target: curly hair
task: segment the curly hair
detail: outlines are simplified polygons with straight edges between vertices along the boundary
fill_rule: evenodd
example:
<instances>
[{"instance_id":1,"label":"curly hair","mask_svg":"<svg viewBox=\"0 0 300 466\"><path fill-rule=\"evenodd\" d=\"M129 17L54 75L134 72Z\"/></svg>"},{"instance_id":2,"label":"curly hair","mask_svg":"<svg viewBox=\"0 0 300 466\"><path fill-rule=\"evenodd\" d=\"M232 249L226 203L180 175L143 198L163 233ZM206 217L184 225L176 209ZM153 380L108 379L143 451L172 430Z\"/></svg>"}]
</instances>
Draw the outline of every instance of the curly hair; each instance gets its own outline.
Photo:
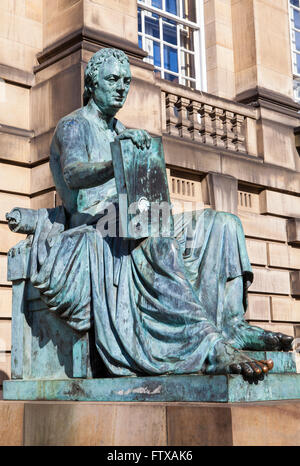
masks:
<instances>
[{"instance_id":1,"label":"curly hair","mask_svg":"<svg viewBox=\"0 0 300 466\"><path fill-rule=\"evenodd\" d=\"M84 82L83 105L86 106L91 96L91 89L94 85L97 80L100 67L108 60L112 57L116 59L121 63L128 63L129 65L129 60L125 53L121 50L112 48L103 48L95 53L91 58L88 63L85 70L84 78Z\"/></svg>"}]
</instances>

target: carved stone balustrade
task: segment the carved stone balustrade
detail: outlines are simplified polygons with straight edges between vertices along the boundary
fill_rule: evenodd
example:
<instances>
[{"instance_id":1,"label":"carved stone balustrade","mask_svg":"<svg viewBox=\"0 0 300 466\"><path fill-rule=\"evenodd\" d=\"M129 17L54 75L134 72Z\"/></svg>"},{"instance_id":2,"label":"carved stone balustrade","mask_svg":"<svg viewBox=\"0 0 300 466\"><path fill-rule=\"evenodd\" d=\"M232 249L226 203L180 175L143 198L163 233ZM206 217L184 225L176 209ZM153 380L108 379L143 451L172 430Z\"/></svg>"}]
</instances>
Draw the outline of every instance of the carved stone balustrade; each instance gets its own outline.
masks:
<instances>
[{"instance_id":1,"label":"carved stone balustrade","mask_svg":"<svg viewBox=\"0 0 300 466\"><path fill-rule=\"evenodd\" d=\"M165 125L164 130L167 134L218 147L218 148L258 156L257 147L257 123L258 117L256 109L205 93L184 88L165 81L161 80L163 121L165 121Z\"/></svg>"}]
</instances>

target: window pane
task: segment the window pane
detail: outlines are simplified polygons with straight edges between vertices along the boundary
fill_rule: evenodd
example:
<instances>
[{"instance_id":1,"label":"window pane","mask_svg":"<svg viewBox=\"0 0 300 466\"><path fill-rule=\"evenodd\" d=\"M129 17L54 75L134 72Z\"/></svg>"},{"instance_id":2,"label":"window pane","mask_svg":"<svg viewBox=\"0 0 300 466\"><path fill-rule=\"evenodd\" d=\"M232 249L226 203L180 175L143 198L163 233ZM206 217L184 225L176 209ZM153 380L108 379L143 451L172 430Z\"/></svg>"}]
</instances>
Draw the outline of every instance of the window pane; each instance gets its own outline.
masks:
<instances>
[{"instance_id":1,"label":"window pane","mask_svg":"<svg viewBox=\"0 0 300 466\"><path fill-rule=\"evenodd\" d=\"M175 15L178 15L177 0L166 0L166 5L165 7L167 12L171 13Z\"/></svg>"},{"instance_id":2,"label":"window pane","mask_svg":"<svg viewBox=\"0 0 300 466\"><path fill-rule=\"evenodd\" d=\"M142 47L142 36L139 35L138 38L138 45L141 49Z\"/></svg>"},{"instance_id":3,"label":"window pane","mask_svg":"<svg viewBox=\"0 0 300 466\"><path fill-rule=\"evenodd\" d=\"M299 11L295 10L293 10L294 26L295 27L298 29L300 29L300 15Z\"/></svg>"},{"instance_id":4,"label":"window pane","mask_svg":"<svg viewBox=\"0 0 300 466\"><path fill-rule=\"evenodd\" d=\"M159 38L159 23L158 16L150 13L145 13L145 33L149 35L154 37Z\"/></svg>"},{"instance_id":5,"label":"window pane","mask_svg":"<svg viewBox=\"0 0 300 466\"><path fill-rule=\"evenodd\" d=\"M295 30L295 46L296 50L300 51L300 32L296 32Z\"/></svg>"},{"instance_id":6,"label":"window pane","mask_svg":"<svg viewBox=\"0 0 300 466\"><path fill-rule=\"evenodd\" d=\"M185 52L181 52L181 74L182 74L188 77L195 78L195 69L194 56L190 54Z\"/></svg>"},{"instance_id":7,"label":"window pane","mask_svg":"<svg viewBox=\"0 0 300 466\"><path fill-rule=\"evenodd\" d=\"M161 65L161 58L160 49L160 45L159 43L154 41L153 44L153 49L154 65L160 67Z\"/></svg>"},{"instance_id":8,"label":"window pane","mask_svg":"<svg viewBox=\"0 0 300 466\"><path fill-rule=\"evenodd\" d=\"M173 82L178 83L179 81L178 76L167 73L165 73L164 76L165 79Z\"/></svg>"},{"instance_id":9,"label":"window pane","mask_svg":"<svg viewBox=\"0 0 300 466\"><path fill-rule=\"evenodd\" d=\"M178 71L178 56L177 49L164 45L164 68L166 69L177 73Z\"/></svg>"},{"instance_id":10,"label":"window pane","mask_svg":"<svg viewBox=\"0 0 300 466\"><path fill-rule=\"evenodd\" d=\"M152 0L152 6L157 8L162 9L162 0Z\"/></svg>"},{"instance_id":11,"label":"window pane","mask_svg":"<svg viewBox=\"0 0 300 466\"><path fill-rule=\"evenodd\" d=\"M300 75L300 55L298 54L296 54L296 73Z\"/></svg>"},{"instance_id":12,"label":"window pane","mask_svg":"<svg viewBox=\"0 0 300 466\"><path fill-rule=\"evenodd\" d=\"M163 23L163 40L170 43L174 45L177 45L177 29L176 25L169 22L168 23L164 22Z\"/></svg>"},{"instance_id":13,"label":"window pane","mask_svg":"<svg viewBox=\"0 0 300 466\"><path fill-rule=\"evenodd\" d=\"M300 81L298 80L294 80L293 84L294 92L294 96L295 100L300 101Z\"/></svg>"},{"instance_id":14,"label":"window pane","mask_svg":"<svg viewBox=\"0 0 300 466\"><path fill-rule=\"evenodd\" d=\"M138 31L141 32L142 32L141 16L141 10L142 9L138 8Z\"/></svg>"},{"instance_id":15,"label":"window pane","mask_svg":"<svg viewBox=\"0 0 300 466\"><path fill-rule=\"evenodd\" d=\"M299 7L299 0L290 0L290 4L295 6L298 7Z\"/></svg>"},{"instance_id":16,"label":"window pane","mask_svg":"<svg viewBox=\"0 0 300 466\"><path fill-rule=\"evenodd\" d=\"M195 51L194 50L193 30L191 28L187 27L183 27L180 31L180 46L184 48L191 51Z\"/></svg>"},{"instance_id":17,"label":"window pane","mask_svg":"<svg viewBox=\"0 0 300 466\"><path fill-rule=\"evenodd\" d=\"M145 38L145 48L148 54L147 61L151 63L155 66L161 67L161 64L160 47L159 43L148 38Z\"/></svg>"},{"instance_id":18,"label":"window pane","mask_svg":"<svg viewBox=\"0 0 300 466\"><path fill-rule=\"evenodd\" d=\"M196 22L196 4L195 0L182 0L183 12L183 18L186 19L187 19L193 22ZM298 1L300 0L296 0Z\"/></svg>"}]
</instances>

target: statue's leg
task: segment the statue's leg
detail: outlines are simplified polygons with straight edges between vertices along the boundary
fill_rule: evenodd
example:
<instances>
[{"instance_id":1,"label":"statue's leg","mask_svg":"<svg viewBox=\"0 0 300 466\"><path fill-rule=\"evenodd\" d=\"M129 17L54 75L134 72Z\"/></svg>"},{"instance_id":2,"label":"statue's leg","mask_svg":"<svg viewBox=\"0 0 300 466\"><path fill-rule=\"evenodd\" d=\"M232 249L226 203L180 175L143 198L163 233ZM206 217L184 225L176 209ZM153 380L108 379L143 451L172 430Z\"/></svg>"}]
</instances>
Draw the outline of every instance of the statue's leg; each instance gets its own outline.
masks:
<instances>
[{"instance_id":1,"label":"statue's leg","mask_svg":"<svg viewBox=\"0 0 300 466\"><path fill-rule=\"evenodd\" d=\"M243 304L244 294L243 276L240 276L226 282L224 308L223 333L229 341L235 348L253 350L279 350L288 351L292 348L293 337L277 332L266 331L259 327L248 324L244 317L244 308Z\"/></svg>"},{"instance_id":2,"label":"statue's leg","mask_svg":"<svg viewBox=\"0 0 300 466\"><path fill-rule=\"evenodd\" d=\"M129 256L122 261L122 267L134 273L125 284L119 283L121 300L118 306L122 307L122 318L114 321L114 327L122 341L126 342L124 348L142 369L149 374L165 373L182 374L202 371L211 374L241 373L248 382L258 382L271 367L271 362L260 364L234 348L229 344L210 318L190 283L179 244L175 239L153 237L142 241L139 246L135 244ZM120 308L117 313L111 312L109 316L120 315ZM120 275L126 278L121 270ZM129 300L126 305L127 293ZM104 319L101 312L101 321ZM102 312L105 307L101 305Z\"/></svg>"},{"instance_id":3,"label":"statue's leg","mask_svg":"<svg viewBox=\"0 0 300 466\"><path fill-rule=\"evenodd\" d=\"M258 350L287 350L291 349L293 338L289 336L278 333L269 332L257 327L249 325L244 318L246 303L247 288L252 282L252 272L247 252L245 238L241 222L237 216L228 213L212 211L208 209L199 214L194 225L189 221L184 226L185 233L184 242L181 238L182 249L185 250L184 261L188 277L197 295L200 302L211 320L235 348ZM186 253L186 238L189 238L190 248Z\"/></svg>"}]
</instances>

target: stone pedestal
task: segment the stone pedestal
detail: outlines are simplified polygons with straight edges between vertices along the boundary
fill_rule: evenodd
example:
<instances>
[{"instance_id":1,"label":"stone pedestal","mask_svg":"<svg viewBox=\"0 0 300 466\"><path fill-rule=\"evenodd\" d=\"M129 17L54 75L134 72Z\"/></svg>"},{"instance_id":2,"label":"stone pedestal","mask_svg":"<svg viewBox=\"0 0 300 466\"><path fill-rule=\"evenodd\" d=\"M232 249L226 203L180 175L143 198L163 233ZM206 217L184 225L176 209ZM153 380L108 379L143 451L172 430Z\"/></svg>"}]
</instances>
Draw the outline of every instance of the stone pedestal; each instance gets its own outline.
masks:
<instances>
[{"instance_id":1,"label":"stone pedestal","mask_svg":"<svg viewBox=\"0 0 300 466\"><path fill-rule=\"evenodd\" d=\"M0 445L16 445L39 446L55 445L62 446L285 446L300 445L300 402L292 401L249 403L181 403L161 402L157 403L79 402L22 402L0 401Z\"/></svg>"}]
</instances>

